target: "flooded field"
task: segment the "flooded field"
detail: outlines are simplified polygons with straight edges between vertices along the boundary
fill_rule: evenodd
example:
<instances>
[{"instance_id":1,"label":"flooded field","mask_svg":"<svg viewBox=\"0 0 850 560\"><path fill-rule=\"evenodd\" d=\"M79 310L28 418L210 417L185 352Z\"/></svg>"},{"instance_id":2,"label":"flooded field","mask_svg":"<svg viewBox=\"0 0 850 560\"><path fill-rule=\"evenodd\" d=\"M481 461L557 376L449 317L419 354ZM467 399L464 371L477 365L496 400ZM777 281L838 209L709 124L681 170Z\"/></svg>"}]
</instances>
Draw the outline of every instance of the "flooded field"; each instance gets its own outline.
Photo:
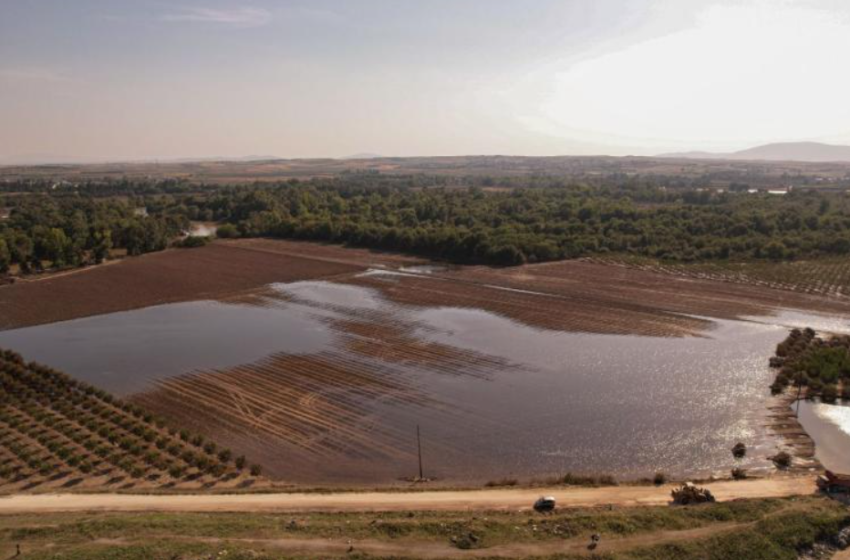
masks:
<instances>
[{"instance_id":1,"label":"flooded field","mask_svg":"<svg viewBox=\"0 0 850 560\"><path fill-rule=\"evenodd\" d=\"M681 277L575 260L507 268L446 267L400 255L309 243L253 239L216 242L199 249L161 252L112 265L0 287L0 345L133 400L262 463L270 476L310 484L384 484L417 475L416 426L421 427L425 474L450 483L553 476L566 472L609 473L626 480L662 472L675 477L727 474L732 466L771 470L768 457L805 434L781 418L788 408L769 396L768 359L792 326L839 332L847 329L850 304L844 299ZM729 449L740 440L750 448L744 461L736 465Z\"/></svg>"},{"instance_id":2,"label":"flooded field","mask_svg":"<svg viewBox=\"0 0 850 560\"><path fill-rule=\"evenodd\" d=\"M766 361L791 324L817 320L800 312L748 320L678 316L674 321L688 328L704 327L694 336L651 336L567 332L475 306L414 304L388 295L407 286L446 283L429 269L399 273L370 269L339 282L303 281L270 284L266 289L217 301L184 302L0 332L0 344L140 403L261 461L270 474L295 482L319 484L385 483L416 475L416 425L422 427L425 474L445 481L478 482L506 477L543 477L566 472L607 473L629 480L662 471L674 476L725 475L734 464L729 448L741 440L751 449L742 465L751 469L769 469L768 458L782 443L768 428L769 372Z\"/></svg>"}]
</instances>

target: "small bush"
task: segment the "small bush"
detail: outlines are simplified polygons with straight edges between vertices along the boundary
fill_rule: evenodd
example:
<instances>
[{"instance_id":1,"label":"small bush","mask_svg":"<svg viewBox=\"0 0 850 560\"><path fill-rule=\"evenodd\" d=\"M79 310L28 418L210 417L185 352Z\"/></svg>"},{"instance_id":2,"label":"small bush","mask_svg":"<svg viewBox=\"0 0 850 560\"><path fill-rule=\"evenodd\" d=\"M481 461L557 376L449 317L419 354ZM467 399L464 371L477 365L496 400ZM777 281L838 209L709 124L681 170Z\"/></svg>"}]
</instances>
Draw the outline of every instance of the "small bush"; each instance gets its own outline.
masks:
<instances>
[{"instance_id":1,"label":"small bush","mask_svg":"<svg viewBox=\"0 0 850 560\"><path fill-rule=\"evenodd\" d=\"M783 451L775 455L771 459L778 468L784 469L790 467L792 462L792 456L788 453Z\"/></svg>"},{"instance_id":2,"label":"small bush","mask_svg":"<svg viewBox=\"0 0 850 560\"><path fill-rule=\"evenodd\" d=\"M238 229L232 224L223 224L217 228L216 232L216 236L223 239L232 238L238 238L240 235Z\"/></svg>"},{"instance_id":3,"label":"small bush","mask_svg":"<svg viewBox=\"0 0 850 560\"><path fill-rule=\"evenodd\" d=\"M174 243L174 246L180 248L197 248L202 247L206 245L211 241L210 237L198 236L189 236Z\"/></svg>"},{"instance_id":4,"label":"small bush","mask_svg":"<svg viewBox=\"0 0 850 560\"><path fill-rule=\"evenodd\" d=\"M576 486L610 486L617 485L616 480L610 475L591 476L579 475L567 472L561 479L560 482L562 484Z\"/></svg>"},{"instance_id":5,"label":"small bush","mask_svg":"<svg viewBox=\"0 0 850 560\"><path fill-rule=\"evenodd\" d=\"M833 384L829 384L824 387L821 393L821 398L822 402L827 403L835 403L838 398L838 392L837 387Z\"/></svg>"},{"instance_id":6,"label":"small bush","mask_svg":"<svg viewBox=\"0 0 850 560\"><path fill-rule=\"evenodd\" d=\"M740 459L746 456L747 448L745 444L741 442L737 442L734 447L733 445L732 451L733 457Z\"/></svg>"},{"instance_id":7,"label":"small bush","mask_svg":"<svg viewBox=\"0 0 850 560\"><path fill-rule=\"evenodd\" d=\"M662 472L656 472L653 478L653 484L657 485L658 486L662 485L666 483L668 479L666 474Z\"/></svg>"},{"instance_id":8,"label":"small bush","mask_svg":"<svg viewBox=\"0 0 850 560\"><path fill-rule=\"evenodd\" d=\"M495 480L489 481L485 484L485 487L495 488L496 487L508 487L515 486L519 483L517 479L504 478L504 479Z\"/></svg>"}]
</instances>

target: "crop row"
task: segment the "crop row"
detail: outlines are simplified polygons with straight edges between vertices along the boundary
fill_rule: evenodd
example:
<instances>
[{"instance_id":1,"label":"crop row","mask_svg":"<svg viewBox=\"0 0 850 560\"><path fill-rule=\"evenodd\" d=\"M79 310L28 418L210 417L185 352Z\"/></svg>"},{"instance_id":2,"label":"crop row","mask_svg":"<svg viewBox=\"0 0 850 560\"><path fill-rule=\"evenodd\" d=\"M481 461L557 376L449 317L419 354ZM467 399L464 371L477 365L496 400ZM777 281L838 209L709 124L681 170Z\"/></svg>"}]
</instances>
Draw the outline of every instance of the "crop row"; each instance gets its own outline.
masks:
<instances>
[{"instance_id":1,"label":"crop row","mask_svg":"<svg viewBox=\"0 0 850 560\"><path fill-rule=\"evenodd\" d=\"M40 364L26 362L14 352L6 350L0 353L0 446L6 459L0 477L17 481L37 474L44 476L77 474L82 476L120 474L140 479L178 482L203 476L213 481L233 478L248 465L244 456L234 458L232 452L197 434L167 426L166 422L134 404L122 401L103 391ZM259 475L262 469L257 465L251 465L252 475Z\"/></svg>"},{"instance_id":2,"label":"crop row","mask_svg":"<svg viewBox=\"0 0 850 560\"><path fill-rule=\"evenodd\" d=\"M677 276L728 282L793 291L797 292L833 296L850 296L850 262L844 258L839 259L829 258L813 260L776 263L772 262L752 262L664 263L650 259L630 257L613 257L588 259L592 261L619 265Z\"/></svg>"}]
</instances>

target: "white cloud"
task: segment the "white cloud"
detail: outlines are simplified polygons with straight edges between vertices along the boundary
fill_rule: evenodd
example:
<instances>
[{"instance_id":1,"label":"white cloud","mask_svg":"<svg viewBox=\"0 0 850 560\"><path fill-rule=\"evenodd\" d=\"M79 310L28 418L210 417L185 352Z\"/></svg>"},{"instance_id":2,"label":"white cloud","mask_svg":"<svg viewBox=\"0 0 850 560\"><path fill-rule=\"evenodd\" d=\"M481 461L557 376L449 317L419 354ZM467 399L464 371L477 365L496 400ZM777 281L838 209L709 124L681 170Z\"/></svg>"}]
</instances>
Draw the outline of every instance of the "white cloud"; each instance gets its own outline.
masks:
<instances>
[{"instance_id":1,"label":"white cloud","mask_svg":"<svg viewBox=\"0 0 850 560\"><path fill-rule=\"evenodd\" d=\"M198 7L191 7L172 13L165 14L160 18L164 21L173 22L208 23L244 27L254 27L266 25L271 22L272 14L267 10L261 8L243 7L228 9L221 9Z\"/></svg>"},{"instance_id":2,"label":"white cloud","mask_svg":"<svg viewBox=\"0 0 850 560\"><path fill-rule=\"evenodd\" d=\"M850 26L843 14L814 8L809 2L791 1L756 1L716 4L702 11L692 27L664 36L631 45L611 53L541 71L528 80L521 89L511 93L515 113L528 129L551 135L606 143L648 146L740 147L759 142L840 137L850 133L850 105L846 98L850 87L850 76L843 68L843 62L850 49Z\"/></svg>"}]
</instances>

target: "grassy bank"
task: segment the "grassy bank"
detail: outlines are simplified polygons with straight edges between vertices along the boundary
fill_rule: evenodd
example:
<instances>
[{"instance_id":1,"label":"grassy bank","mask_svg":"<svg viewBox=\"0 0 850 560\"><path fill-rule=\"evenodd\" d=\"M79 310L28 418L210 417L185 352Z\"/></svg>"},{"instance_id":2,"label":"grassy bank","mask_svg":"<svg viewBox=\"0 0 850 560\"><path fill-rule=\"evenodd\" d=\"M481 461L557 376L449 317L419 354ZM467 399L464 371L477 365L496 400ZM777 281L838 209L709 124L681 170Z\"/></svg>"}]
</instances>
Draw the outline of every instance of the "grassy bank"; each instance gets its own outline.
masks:
<instances>
[{"instance_id":1,"label":"grassy bank","mask_svg":"<svg viewBox=\"0 0 850 560\"><path fill-rule=\"evenodd\" d=\"M542 556L568 558L584 556L590 534L599 533L603 538L596 557L643 560L695 558L794 559L798 551L828 537L850 522L849 511L835 503L819 497L778 500L745 500L688 508L659 507L569 510L546 517L529 512L363 513L339 514L116 514L108 513L13 516L0 517L0 558L12 557L19 543L27 560L63 559L68 560L199 560L203 558L264 559L347 556L378 557L412 556L418 550L429 555L450 557L468 554L465 548L479 549L476 555L510 557ZM355 551L348 553L349 542Z\"/></svg>"}]
</instances>

